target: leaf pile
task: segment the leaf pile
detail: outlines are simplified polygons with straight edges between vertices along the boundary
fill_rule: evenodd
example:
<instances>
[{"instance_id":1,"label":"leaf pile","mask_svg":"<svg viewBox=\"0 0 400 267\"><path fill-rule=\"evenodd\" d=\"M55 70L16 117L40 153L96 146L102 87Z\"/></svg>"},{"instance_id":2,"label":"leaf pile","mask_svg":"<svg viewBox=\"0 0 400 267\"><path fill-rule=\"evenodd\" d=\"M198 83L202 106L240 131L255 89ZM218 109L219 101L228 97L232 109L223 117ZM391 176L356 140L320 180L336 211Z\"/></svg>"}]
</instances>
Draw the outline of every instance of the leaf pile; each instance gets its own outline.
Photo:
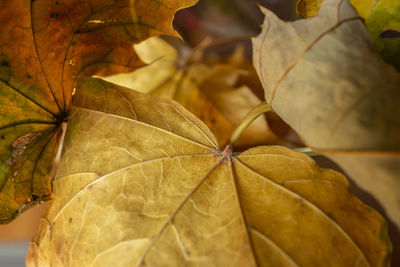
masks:
<instances>
[{"instance_id":1,"label":"leaf pile","mask_svg":"<svg viewBox=\"0 0 400 267\"><path fill-rule=\"evenodd\" d=\"M253 60L264 87L266 99L273 109L294 129L301 135L307 145L338 162L351 177L361 186L374 194L386 209L390 218L400 227L400 73L393 67L385 63L377 51L362 21L348 1L334 0L324 0L316 17L290 22L283 22L269 10L263 9L265 17L262 33L253 40L254 56Z\"/></svg>"},{"instance_id":2,"label":"leaf pile","mask_svg":"<svg viewBox=\"0 0 400 267\"><path fill-rule=\"evenodd\" d=\"M386 222L377 212L363 204L348 191L349 184L344 176L332 170L320 169L309 157L278 146L252 148L238 155L234 154L231 146L221 147L219 141L224 142L245 114L260 101L248 87L238 86L243 70L241 53L234 55L229 64L214 64L211 68L199 62L182 62L174 49L159 39L152 39L132 49L132 44L162 33L177 35L170 25L177 9L194 4L196 0L60 0L12 1L0 0L0 103L3 107L0 116L0 223L7 223L26 208L39 202L51 199L47 213L41 220L39 231L31 243L27 259L27 266L158 266L162 265L231 266L322 266L328 263L333 266L389 266L391 249ZM303 41L308 44L288 48L301 59L340 26L355 23L352 12L331 0L324 3L317 17L320 32L314 33L307 27L299 27ZM266 121L259 119L241 142L247 146L262 142L275 142L279 138L271 132ZM132 71L144 65L140 58L149 65L133 73L134 86L154 96L146 95L90 76L103 76ZM393 68L383 68L377 76L385 74L393 80L378 80L368 92L372 94L384 81L390 84L387 97L380 96L389 108L394 101L391 94L399 81ZM274 109L281 96L280 83L287 83L286 76L297 63L274 66L273 73L288 70L267 96ZM274 57L265 59L270 63L290 62L292 54L281 57L274 54L282 37L277 34L270 51ZM305 64L323 59L321 50L316 49L318 56L307 58ZM314 119L318 124L328 110L322 108ZM317 64L314 75L319 76L327 69ZM195 114L216 129L217 137ZM331 136L333 142L345 140L334 132ZM266 85L274 75L266 74L262 82ZM197 114L191 113L171 99L175 99ZM358 125L369 125L370 120L363 118ZM344 115L335 126L348 119ZM388 124L372 126L388 129ZM302 114L297 120L311 119ZM394 145L389 137L386 148ZM284 26L275 19L282 33ZM353 94L345 82L346 93ZM369 138L356 140L363 144ZM339 101L346 97L339 92ZM264 35L262 45L268 44ZM302 105L299 100L291 106Z\"/></svg>"},{"instance_id":3,"label":"leaf pile","mask_svg":"<svg viewBox=\"0 0 400 267\"><path fill-rule=\"evenodd\" d=\"M388 266L390 247L385 223L381 216L363 204L349 193L346 179L335 171L320 169L309 157L280 146L259 147L248 150L237 157L233 157L229 146L223 151L218 147L216 139L207 127L197 118L173 101L141 94L97 79L83 79L80 84L74 103L59 168L54 183L55 197L46 217L42 219L40 231L31 244L27 260L28 266L145 266L176 266L185 265L208 266L324 266L328 261L331 266Z\"/></svg>"},{"instance_id":4,"label":"leaf pile","mask_svg":"<svg viewBox=\"0 0 400 267\"><path fill-rule=\"evenodd\" d=\"M176 35L171 26L174 13L181 8L195 3L195 0L154 1L142 0L133 1L127 0L106 0L102 1L86 0L44 0L32 1L18 0L12 1L0 0L0 104L2 108L0 115L0 223L7 223L29 206L51 198L51 182L52 172L63 131L62 125L69 113L72 97L77 87L76 82L81 76L102 75L110 75L114 73L132 71L143 64L132 49L132 44L161 33Z\"/></svg>"},{"instance_id":5,"label":"leaf pile","mask_svg":"<svg viewBox=\"0 0 400 267\"><path fill-rule=\"evenodd\" d=\"M144 93L150 93L151 95L173 99L182 105L199 118L209 127L216 136L218 142L222 144L226 143L234 130L250 110L262 102L246 84L239 84L240 78L249 76L253 67L248 64L242 50L238 49L225 63L219 63L207 64L201 60L192 60L196 49L192 52L185 51L188 56L179 56L178 51L173 47L158 37L154 37L135 46L134 48L139 57L148 65L130 74L120 74L105 78L106 80ZM246 130L235 145L239 147L246 147L263 144L277 144L282 142L280 137L271 130L265 117L261 116ZM282 123L277 123L278 127L285 128Z\"/></svg>"}]
</instances>

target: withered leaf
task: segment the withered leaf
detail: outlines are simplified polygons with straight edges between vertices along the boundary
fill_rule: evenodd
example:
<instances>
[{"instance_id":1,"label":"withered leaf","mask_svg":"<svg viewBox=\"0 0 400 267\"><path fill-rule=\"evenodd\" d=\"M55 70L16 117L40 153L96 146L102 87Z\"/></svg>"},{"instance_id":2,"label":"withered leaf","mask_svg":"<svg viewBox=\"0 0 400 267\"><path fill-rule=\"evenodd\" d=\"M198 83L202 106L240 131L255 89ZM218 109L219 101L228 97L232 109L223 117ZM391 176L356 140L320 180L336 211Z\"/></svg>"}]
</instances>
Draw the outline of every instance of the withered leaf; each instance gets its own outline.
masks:
<instances>
[{"instance_id":1,"label":"withered leaf","mask_svg":"<svg viewBox=\"0 0 400 267\"><path fill-rule=\"evenodd\" d=\"M366 1L358 0L352 0L350 1L360 15L360 16L364 18L366 26L374 41L377 48L383 57L388 63L393 64L400 71L400 1L384 0L370 0Z\"/></svg>"},{"instance_id":2,"label":"withered leaf","mask_svg":"<svg viewBox=\"0 0 400 267\"><path fill-rule=\"evenodd\" d=\"M374 41L377 48L386 61L395 66L400 71L400 1L386 0L350 0L351 3L363 19L368 30ZM317 14L323 0L298 0L297 7L297 11L301 16L308 17L312 17Z\"/></svg>"},{"instance_id":3,"label":"withered leaf","mask_svg":"<svg viewBox=\"0 0 400 267\"><path fill-rule=\"evenodd\" d=\"M349 193L347 180L338 172L319 168L311 158L283 147L275 146L253 148L236 157L229 146L222 151L211 132L200 120L173 101L146 95L96 79L84 79L81 84L74 105L57 174L54 183L56 197L41 224L40 231L31 243L27 260L28 266L235 266L326 266L389 266L390 247L385 222L379 214L367 207Z\"/></svg>"},{"instance_id":4,"label":"withered leaf","mask_svg":"<svg viewBox=\"0 0 400 267\"><path fill-rule=\"evenodd\" d=\"M234 130L251 109L258 105L261 101L248 86L237 84L240 77L248 75L252 66L245 68L246 57L237 50L226 63L207 64L201 61L187 61L188 57L179 57L177 50L159 37L154 37L134 46L135 50L139 57L148 65L128 74L119 74L105 78L106 80L144 93L150 93L151 95L173 99L182 105L199 118L210 128L220 144L226 143ZM281 138L271 131L265 117L261 116L246 130L235 145L239 147L246 147L263 144L277 144L281 142ZM186 54L192 55L188 51Z\"/></svg>"},{"instance_id":5,"label":"withered leaf","mask_svg":"<svg viewBox=\"0 0 400 267\"><path fill-rule=\"evenodd\" d=\"M338 162L351 177L361 186L374 194L386 209L390 218L400 227L400 75L395 68L385 63L377 51L361 19L347 0L324 0L317 16L292 22L283 22L269 10L263 9L265 17L262 33L253 40L254 56L254 63L263 83L267 101L280 116L297 131L309 146Z\"/></svg>"},{"instance_id":6,"label":"withered leaf","mask_svg":"<svg viewBox=\"0 0 400 267\"><path fill-rule=\"evenodd\" d=\"M0 0L0 104L1 108L0 119L0 223L7 223L27 207L35 203L51 198L50 179L63 130L61 126L69 113L72 96L76 89L76 82L79 77L94 75L108 75L118 72L131 71L142 64L132 49L132 44L153 35L164 33L176 35L171 26L173 16L177 9L193 4L197 0L166 0L160 1L139 0L135 1L123 0L35 0Z\"/></svg>"}]
</instances>

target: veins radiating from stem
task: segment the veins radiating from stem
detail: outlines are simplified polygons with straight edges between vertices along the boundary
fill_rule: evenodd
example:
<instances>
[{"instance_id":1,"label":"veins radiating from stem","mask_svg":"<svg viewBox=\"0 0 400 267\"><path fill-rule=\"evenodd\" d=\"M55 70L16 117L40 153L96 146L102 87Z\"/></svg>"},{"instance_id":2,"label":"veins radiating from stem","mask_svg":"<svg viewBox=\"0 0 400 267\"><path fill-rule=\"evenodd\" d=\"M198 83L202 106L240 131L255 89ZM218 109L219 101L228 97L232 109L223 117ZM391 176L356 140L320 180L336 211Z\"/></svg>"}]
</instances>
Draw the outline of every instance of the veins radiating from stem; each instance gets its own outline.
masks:
<instances>
[{"instance_id":1,"label":"veins radiating from stem","mask_svg":"<svg viewBox=\"0 0 400 267\"><path fill-rule=\"evenodd\" d=\"M220 154L221 156L217 163L205 174L196 186L185 198L177 208L171 215L169 219L167 221L162 227L158 233L152 240L140 259L137 265L137 267L142 266L144 263L145 259L147 255L150 251L155 242L159 239L164 231L168 226L169 225L173 223L173 220L177 214L187 202L200 187L205 181L212 173L215 169L216 170L228 157L230 161L231 151L231 147L229 146Z\"/></svg>"},{"instance_id":2,"label":"veins radiating from stem","mask_svg":"<svg viewBox=\"0 0 400 267\"><path fill-rule=\"evenodd\" d=\"M249 228L243 209L241 201L240 201L238 185L237 176L234 171L233 166L233 158L229 156L229 167L232 184L236 193L236 196L237 204L239 208L243 224L245 229L244 230L246 234L247 240L250 246L254 262L255 262L256 266L261 266L258 261L256 256L254 252L255 252L254 246L249 233Z\"/></svg>"},{"instance_id":3,"label":"veins radiating from stem","mask_svg":"<svg viewBox=\"0 0 400 267\"><path fill-rule=\"evenodd\" d=\"M62 109L52 89L46 73L44 69L43 64L40 58L39 51L37 46L37 42L35 37L35 33L33 27L33 2L35 1L31 1L30 5L30 9L31 25L32 36L34 47L37 57L40 67L46 82L49 90L61 114L65 114L65 110Z\"/></svg>"}]
</instances>

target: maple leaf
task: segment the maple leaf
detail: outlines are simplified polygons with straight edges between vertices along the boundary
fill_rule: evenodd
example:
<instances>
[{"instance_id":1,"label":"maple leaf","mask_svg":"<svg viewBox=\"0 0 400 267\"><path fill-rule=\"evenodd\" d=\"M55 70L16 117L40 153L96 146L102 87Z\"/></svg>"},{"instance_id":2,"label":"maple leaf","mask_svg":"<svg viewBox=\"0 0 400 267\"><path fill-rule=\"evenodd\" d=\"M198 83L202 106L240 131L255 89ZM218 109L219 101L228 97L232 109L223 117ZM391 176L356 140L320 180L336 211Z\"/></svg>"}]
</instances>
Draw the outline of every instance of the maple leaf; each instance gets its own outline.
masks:
<instances>
[{"instance_id":1,"label":"maple leaf","mask_svg":"<svg viewBox=\"0 0 400 267\"><path fill-rule=\"evenodd\" d=\"M263 9L265 19L262 33L253 40L254 55L253 60L264 87L267 101L271 106L304 140L307 145L336 161L362 187L375 195L388 212L388 216L400 227L400 108L399 104L400 94L400 75L394 67L385 63L375 49L374 45L362 21L348 1L332 0L324 0L316 17L290 22L283 22L269 10Z\"/></svg>"},{"instance_id":2,"label":"maple leaf","mask_svg":"<svg viewBox=\"0 0 400 267\"><path fill-rule=\"evenodd\" d=\"M190 60L191 53L186 50L187 57L179 57L177 50L159 37L154 37L134 46L136 53L147 65L130 74L119 74L105 78L107 81L133 89L137 91L175 100L203 121L217 137L218 143L225 144L236 127L251 109L262 102L246 85L237 85L240 77L250 75L252 66L246 65L247 61L241 49L237 49L225 63L218 62L210 65L203 62ZM270 129L265 117L261 116L252 123L235 144L238 147L247 147L262 144L275 144L282 143L282 139Z\"/></svg>"},{"instance_id":3,"label":"maple leaf","mask_svg":"<svg viewBox=\"0 0 400 267\"><path fill-rule=\"evenodd\" d=\"M77 0L18 0L14 1L0 0L0 7L0 93L0 103L1 107L0 122L0 223L7 223L30 205L51 198L51 187L50 180L63 131L63 126L70 109L71 99L77 86L76 82L81 76L102 75L109 75L114 73L131 71L142 64L132 49L132 44L154 35L162 33L176 35L171 26L174 13L179 9L195 3L195 0L163 1L138 0L134 1L124 0L111 1Z\"/></svg>"},{"instance_id":4,"label":"maple leaf","mask_svg":"<svg viewBox=\"0 0 400 267\"><path fill-rule=\"evenodd\" d=\"M311 158L283 147L275 146L253 148L233 157L230 145L223 151L218 147L215 136L200 120L173 101L143 94L102 81L101 79L82 79L75 99L59 167L54 183L55 198L46 216L41 222L40 231L31 243L27 261L28 266L178 266L185 265L208 266L324 266L328 261L331 266L388 266L391 250L385 222L381 216L349 193L347 180L340 174L331 170L320 169Z\"/></svg>"},{"instance_id":5,"label":"maple leaf","mask_svg":"<svg viewBox=\"0 0 400 267\"><path fill-rule=\"evenodd\" d=\"M374 41L377 48L381 53L384 59L395 66L400 71L400 1L384 0L350 0L351 3L355 8L360 16L365 19L365 24ZM297 11L301 16L308 17L314 17L318 12L322 2L322 0L299 0L297 4Z\"/></svg>"}]
</instances>

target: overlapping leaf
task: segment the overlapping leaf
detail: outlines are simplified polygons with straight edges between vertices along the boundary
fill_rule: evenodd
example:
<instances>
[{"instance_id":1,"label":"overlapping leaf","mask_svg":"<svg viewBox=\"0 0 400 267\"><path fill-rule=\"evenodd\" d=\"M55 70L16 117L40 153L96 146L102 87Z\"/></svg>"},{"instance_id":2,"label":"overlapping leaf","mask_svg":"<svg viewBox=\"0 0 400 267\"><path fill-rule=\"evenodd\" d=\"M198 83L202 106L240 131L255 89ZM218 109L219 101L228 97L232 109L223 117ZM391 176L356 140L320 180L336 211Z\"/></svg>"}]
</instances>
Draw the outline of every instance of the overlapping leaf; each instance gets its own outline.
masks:
<instances>
[{"instance_id":1,"label":"overlapping leaf","mask_svg":"<svg viewBox=\"0 0 400 267\"><path fill-rule=\"evenodd\" d=\"M160 33L176 35L171 26L173 15L177 9L193 4L196 0L162 1L138 0L134 1L124 0L111 1L79 0L0 0L0 109L0 223L8 222L29 205L47 199L51 196L50 178L63 130L61 126L70 110L71 99L76 87L76 81L80 76L101 75L108 75L118 72L130 71L142 64L132 50L132 43Z\"/></svg>"},{"instance_id":2,"label":"overlapping leaf","mask_svg":"<svg viewBox=\"0 0 400 267\"><path fill-rule=\"evenodd\" d=\"M253 41L254 53L254 63L263 83L266 98L274 110L300 134L308 145L337 161L362 187L373 193L387 210L389 216L400 226L400 74L391 66L385 63L377 52L372 41L361 20L348 1L334 0L324 0L316 17L292 22L283 22L269 10L263 10L266 15L262 33Z\"/></svg>"},{"instance_id":3,"label":"overlapping leaf","mask_svg":"<svg viewBox=\"0 0 400 267\"><path fill-rule=\"evenodd\" d=\"M137 91L176 100L205 123L215 134L219 143L226 143L233 131L252 108L262 102L247 86L243 85L238 86L237 83L241 76L249 75L251 66L245 67L246 58L239 51L231 56L231 60L226 63L208 64L201 62L187 62L188 57L179 58L177 50L157 36L135 46L135 51L142 60L149 65L129 74L119 74L105 79L117 84L131 88ZM263 144L276 144L280 142L280 138L271 130L264 116L255 121L244 133L235 145L245 147Z\"/></svg>"},{"instance_id":4,"label":"overlapping leaf","mask_svg":"<svg viewBox=\"0 0 400 267\"><path fill-rule=\"evenodd\" d=\"M350 0L350 1L357 11L360 16L365 19L365 24L377 47L386 61L394 65L400 71L400 1L386 0ZM322 0L299 0L297 6L297 10L299 14L305 17L314 17L318 12L322 2Z\"/></svg>"},{"instance_id":5,"label":"overlapping leaf","mask_svg":"<svg viewBox=\"0 0 400 267\"><path fill-rule=\"evenodd\" d=\"M173 101L149 96L96 79L84 79L81 84L75 102L58 171L54 183L56 197L41 224L40 231L31 244L27 260L28 266L235 266L324 266L328 263L332 266L388 266L390 249L385 222L377 213L364 205L349 193L347 180L339 173L329 170L319 169L310 157L279 146L253 148L234 158L229 147L221 152L212 133L201 121Z\"/></svg>"},{"instance_id":6,"label":"overlapping leaf","mask_svg":"<svg viewBox=\"0 0 400 267\"><path fill-rule=\"evenodd\" d=\"M371 0L367 1L355 0L351 0L351 2L361 16L365 19L365 23L369 32L374 40L377 47L386 61L394 65L400 71L400 1L384 0Z\"/></svg>"}]
</instances>

